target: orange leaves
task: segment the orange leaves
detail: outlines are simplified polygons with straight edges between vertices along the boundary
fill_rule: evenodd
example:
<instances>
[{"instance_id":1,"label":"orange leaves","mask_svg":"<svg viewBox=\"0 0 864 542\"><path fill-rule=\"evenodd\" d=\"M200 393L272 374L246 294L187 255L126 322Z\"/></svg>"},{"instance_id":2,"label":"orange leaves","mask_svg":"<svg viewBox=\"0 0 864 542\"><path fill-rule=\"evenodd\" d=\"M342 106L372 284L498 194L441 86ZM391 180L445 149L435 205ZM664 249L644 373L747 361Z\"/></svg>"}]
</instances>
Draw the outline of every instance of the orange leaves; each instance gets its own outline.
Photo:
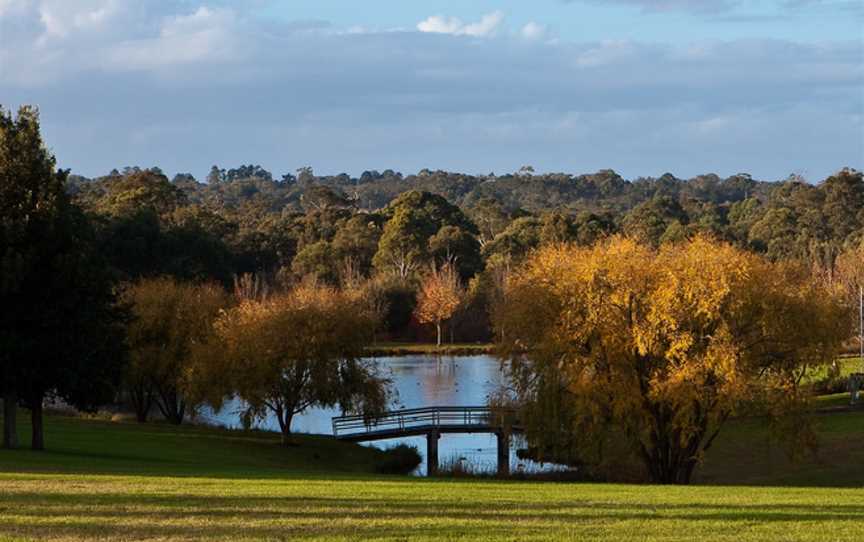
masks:
<instances>
[{"instance_id":1,"label":"orange leaves","mask_svg":"<svg viewBox=\"0 0 864 542\"><path fill-rule=\"evenodd\" d=\"M429 274L423 279L418 296L418 303L414 313L421 323L439 323L450 319L458 308L462 299L462 289L454 266L448 263L438 268L433 268Z\"/></svg>"}]
</instances>

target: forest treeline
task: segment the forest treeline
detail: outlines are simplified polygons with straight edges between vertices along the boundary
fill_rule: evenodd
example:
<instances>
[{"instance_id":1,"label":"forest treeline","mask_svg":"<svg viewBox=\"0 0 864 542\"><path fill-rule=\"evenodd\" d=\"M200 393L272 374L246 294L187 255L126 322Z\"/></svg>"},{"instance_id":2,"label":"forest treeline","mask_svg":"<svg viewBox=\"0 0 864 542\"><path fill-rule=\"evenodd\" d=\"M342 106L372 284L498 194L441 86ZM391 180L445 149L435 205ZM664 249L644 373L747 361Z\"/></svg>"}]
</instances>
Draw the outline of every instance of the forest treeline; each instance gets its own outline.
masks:
<instances>
[{"instance_id":1,"label":"forest treeline","mask_svg":"<svg viewBox=\"0 0 864 542\"><path fill-rule=\"evenodd\" d=\"M260 166L250 165L226 170L215 167L202 183L186 173L169 178L158 168L127 168L93 180L71 175L67 186L75 203L96 221L101 252L124 280L167 274L183 280L216 280L229 286L236 277L249 273L289 280L311 275L331 285L374 276L387 277L387 332L394 337L414 339L418 330L410 326L420 275L448 261L454 264L464 286L495 282L496 271L520 261L532 250L551 243L570 242L585 246L619 232L657 246L703 233L775 260L797 259L830 270L839 252L861 241L864 224L864 181L860 172L847 168L815 184L794 176L782 182L763 182L742 174L726 178L708 174L685 180L670 175L627 181L610 169L587 175L537 174L528 166L513 174L480 176L425 170L407 177L391 170L364 172L360 177L315 175L309 167L277 178ZM451 332L460 340L485 340L490 336L484 309L476 306L475 316Z\"/></svg>"}]
</instances>

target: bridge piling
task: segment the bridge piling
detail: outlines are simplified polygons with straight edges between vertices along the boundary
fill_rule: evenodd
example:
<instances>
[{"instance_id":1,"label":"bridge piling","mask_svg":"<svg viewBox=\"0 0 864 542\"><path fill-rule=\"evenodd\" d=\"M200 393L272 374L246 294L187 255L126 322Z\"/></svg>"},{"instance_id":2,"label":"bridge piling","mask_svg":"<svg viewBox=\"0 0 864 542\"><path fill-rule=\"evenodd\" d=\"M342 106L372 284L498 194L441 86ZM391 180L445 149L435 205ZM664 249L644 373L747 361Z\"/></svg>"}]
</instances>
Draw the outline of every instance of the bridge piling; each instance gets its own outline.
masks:
<instances>
[{"instance_id":1,"label":"bridge piling","mask_svg":"<svg viewBox=\"0 0 864 542\"><path fill-rule=\"evenodd\" d=\"M510 438L508 433L500 431L496 432L497 442L497 472L499 476L505 476L509 475L510 469Z\"/></svg>"},{"instance_id":2,"label":"bridge piling","mask_svg":"<svg viewBox=\"0 0 864 542\"><path fill-rule=\"evenodd\" d=\"M440 433L437 431L432 431L426 434L427 442L427 452L426 456L427 464L427 476L433 476L437 475L439 466L438 447L438 441L440 438Z\"/></svg>"}]
</instances>

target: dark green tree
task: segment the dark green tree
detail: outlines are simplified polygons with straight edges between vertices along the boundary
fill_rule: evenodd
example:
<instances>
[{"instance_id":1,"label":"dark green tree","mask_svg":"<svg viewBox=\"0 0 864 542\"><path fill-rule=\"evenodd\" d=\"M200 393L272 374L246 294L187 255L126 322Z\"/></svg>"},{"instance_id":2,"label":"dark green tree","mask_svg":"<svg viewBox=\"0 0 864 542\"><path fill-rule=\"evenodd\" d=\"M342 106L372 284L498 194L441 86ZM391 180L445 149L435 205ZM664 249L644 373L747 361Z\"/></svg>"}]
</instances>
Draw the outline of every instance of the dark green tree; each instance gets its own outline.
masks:
<instances>
[{"instance_id":1,"label":"dark green tree","mask_svg":"<svg viewBox=\"0 0 864 542\"><path fill-rule=\"evenodd\" d=\"M431 262L435 257L430 252L430 239L446 226L452 226L460 229L473 236L479 235L477 228L460 209L441 196L427 192L411 191L403 194L391 203L383 213L388 219L385 225L373 263L377 269L393 272L403 278L408 277L422 265ZM474 255L463 255L464 269L456 262L461 276L471 272L469 268L476 260ZM475 253L479 253L479 244L475 244Z\"/></svg>"},{"instance_id":2,"label":"dark green tree","mask_svg":"<svg viewBox=\"0 0 864 542\"><path fill-rule=\"evenodd\" d=\"M123 325L126 315L117 305L112 278L95 247L93 231L83 213L71 203L66 192L67 172L55 170L55 159L46 149L41 139L38 110L23 106L15 119L10 113L0 110L0 307L0 386L3 392L6 418L4 443L11 448L16 444L14 420L16 402L31 410L33 450L44 449L42 406L47 395L57 397L82 410L89 410L112 398L122 372L124 360Z\"/></svg>"}]
</instances>

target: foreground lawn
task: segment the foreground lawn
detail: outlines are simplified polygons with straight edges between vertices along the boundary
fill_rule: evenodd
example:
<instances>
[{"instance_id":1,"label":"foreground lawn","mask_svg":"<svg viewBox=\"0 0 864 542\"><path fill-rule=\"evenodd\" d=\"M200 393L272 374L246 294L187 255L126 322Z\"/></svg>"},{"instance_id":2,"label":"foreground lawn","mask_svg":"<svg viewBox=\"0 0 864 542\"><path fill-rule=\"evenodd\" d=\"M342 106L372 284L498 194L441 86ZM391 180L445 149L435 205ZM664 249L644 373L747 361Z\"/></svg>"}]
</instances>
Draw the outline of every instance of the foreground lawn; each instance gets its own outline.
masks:
<instances>
[{"instance_id":1,"label":"foreground lawn","mask_svg":"<svg viewBox=\"0 0 864 542\"><path fill-rule=\"evenodd\" d=\"M199 539L246 540L269 539L350 540L360 538L407 540L453 539L496 540L638 539L643 540L860 540L864 523L864 483L858 461L858 484L848 488L711 486L676 487L514 482L487 480L430 480L373 474L382 453L317 437L298 437L297 446L283 450L275 437L267 434L101 422L51 416L48 421L48 453L0 451L0 540L180 540ZM826 427L851 439L860 432L861 413L847 413L847 418L833 417ZM730 459L722 469L733 473L744 454L719 447ZM824 486L831 475L805 465L801 469ZM736 427L737 438L760 439L754 427ZM706 469L721 469L723 461L719 455L706 461Z\"/></svg>"},{"instance_id":2,"label":"foreground lawn","mask_svg":"<svg viewBox=\"0 0 864 542\"><path fill-rule=\"evenodd\" d=\"M361 537L384 539L564 540L573 538L664 540L858 540L864 520L864 497L861 490L724 488L708 487L683 488L634 486L364 479L323 480L289 476L269 479L172 478L137 476L89 476L0 474L0 537L47 540L99 538L117 540L146 539L355 539Z\"/></svg>"}]
</instances>

